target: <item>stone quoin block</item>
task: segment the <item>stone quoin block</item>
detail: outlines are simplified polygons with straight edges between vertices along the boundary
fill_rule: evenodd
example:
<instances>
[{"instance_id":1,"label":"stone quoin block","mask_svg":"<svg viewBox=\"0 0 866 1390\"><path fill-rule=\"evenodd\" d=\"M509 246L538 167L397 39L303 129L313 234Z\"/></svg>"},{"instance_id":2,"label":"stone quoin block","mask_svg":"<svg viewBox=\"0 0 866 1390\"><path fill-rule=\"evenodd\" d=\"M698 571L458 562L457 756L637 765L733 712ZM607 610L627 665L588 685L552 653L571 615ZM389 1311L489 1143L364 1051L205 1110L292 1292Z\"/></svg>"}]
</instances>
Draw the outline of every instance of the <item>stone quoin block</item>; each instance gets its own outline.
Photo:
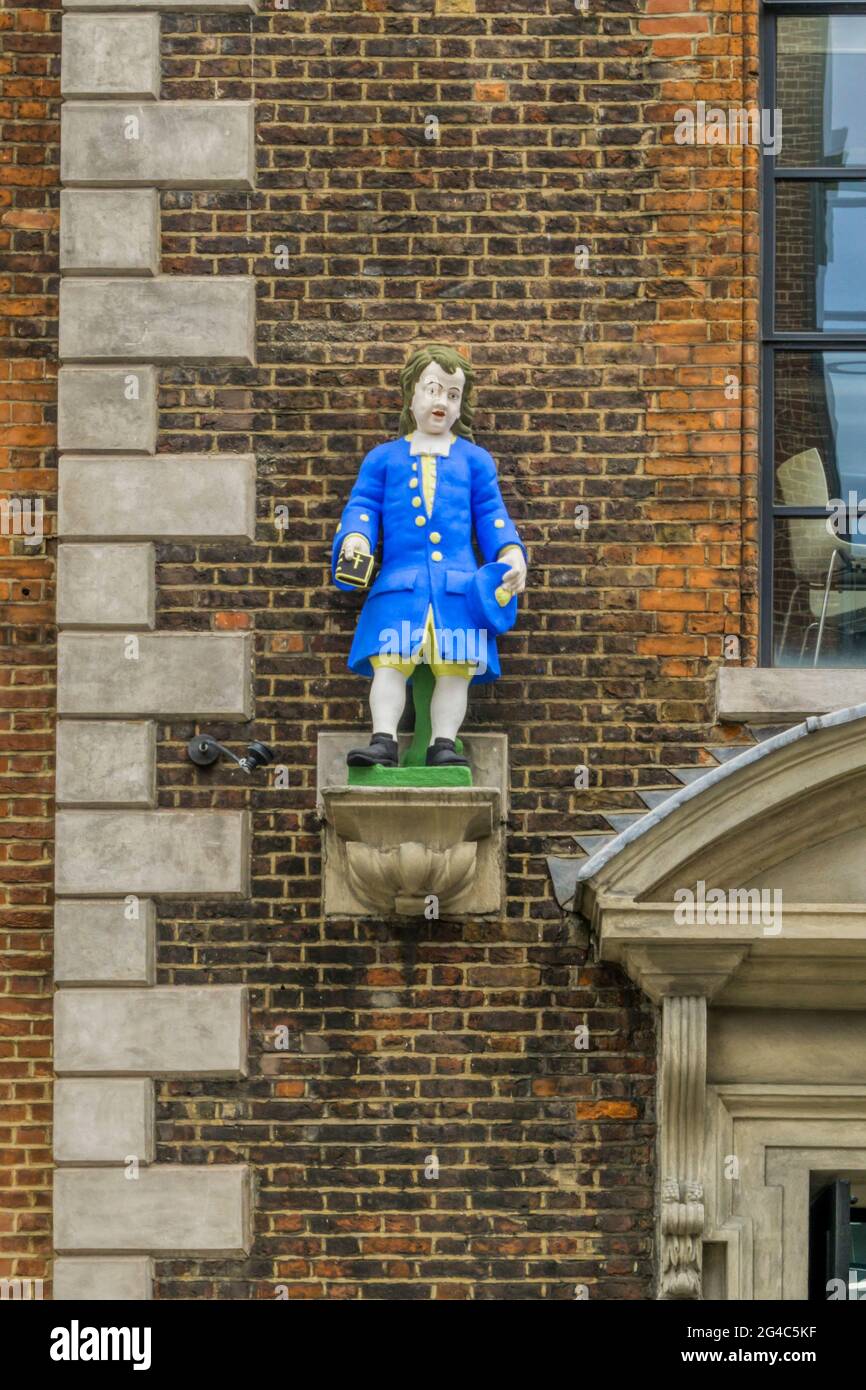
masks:
<instances>
[{"instance_id":1,"label":"stone quoin block","mask_svg":"<svg viewBox=\"0 0 866 1390\"><path fill-rule=\"evenodd\" d=\"M193 1254L239 1258L250 1250L251 1236L249 1171L245 1165L215 1164L201 1167L159 1164L141 1170L135 1182L126 1179L121 1168L64 1168L56 1172L54 1195L55 1245L58 1251L127 1251L136 1253Z\"/></svg>"},{"instance_id":2,"label":"stone quoin block","mask_svg":"<svg viewBox=\"0 0 866 1390\"><path fill-rule=\"evenodd\" d=\"M62 360L99 361L117 358L161 362L253 363L255 359L255 284L250 276L227 277L160 276L150 280L130 279L76 278L60 282L60 356Z\"/></svg>"},{"instance_id":3,"label":"stone quoin block","mask_svg":"<svg viewBox=\"0 0 866 1390\"><path fill-rule=\"evenodd\" d=\"M57 623L62 627L93 627L129 630L153 628L155 619L155 548L151 543L138 544L61 544L58 549Z\"/></svg>"},{"instance_id":4,"label":"stone quoin block","mask_svg":"<svg viewBox=\"0 0 866 1390\"><path fill-rule=\"evenodd\" d=\"M717 718L724 721L778 724L799 722L811 715L820 715L866 702L866 671L856 668L794 669L790 667L766 668L722 667L717 670L716 683Z\"/></svg>"},{"instance_id":5,"label":"stone quoin block","mask_svg":"<svg viewBox=\"0 0 866 1390\"><path fill-rule=\"evenodd\" d=\"M137 1256L117 1257L57 1257L53 1263L53 1301L143 1301L152 1299L153 1261L148 1257Z\"/></svg>"},{"instance_id":6,"label":"stone quoin block","mask_svg":"<svg viewBox=\"0 0 866 1390\"><path fill-rule=\"evenodd\" d=\"M255 538L255 458L251 455L159 455L148 461L131 458L105 459L65 455L59 462L58 534L74 538L194 540L245 540Z\"/></svg>"},{"instance_id":7,"label":"stone quoin block","mask_svg":"<svg viewBox=\"0 0 866 1390\"><path fill-rule=\"evenodd\" d=\"M94 985L101 984L150 985L155 979L156 912L153 900L128 898L109 901L94 899L57 900L54 910L54 977L58 984Z\"/></svg>"},{"instance_id":8,"label":"stone quoin block","mask_svg":"<svg viewBox=\"0 0 866 1390\"><path fill-rule=\"evenodd\" d=\"M82 633L62 632L58 640L58 712L66 716L83 715L145 718L149 716L208 717L242 720L249 718L252 710L251 647L250 633Z\"/></svg>"},{"instance_id":9,"label":"stone quoin block","mask_svg":"<svg viewBox=\"0 0 866 1390\"><path fill-rule=\"evenodd\" d=\"M81 189L61 190L60 263L61 272L83 275L158 275L160 267L160 224L158 195L154 189Z\"/></svg>"},{"instance_id":10,"label":"stone quoin block","mask_svg":"<svg viewBox=\"0 0 866 1390\"><path fill-rule=\"evenodd\" d=\"M56 860L55 887L58 895L79 897L96 896L150 895L242 897L248 894L249 856L249 813L234 811L126 811L70 810L57 812L56 825Z\"/></svg>"},{"instance_id":11,"label":"stone quoin block","mask_svg":"<svg viewBox=\"0 0 866 1390\"><path fill-rule=\"evenodd\" d=\"M177 101L146 103L118 102L65 102L61 110L61 182L65 185L195 188L253 188L255 181L254 104L246 101Z\"/></svg>"},{"instance_id":12,"label":"stone quoin block","mask_svg":"<svg viewBox=\"0 0 866 1390\"><path fill-rule=\"evenodd\" d=\"M57 804L126 807L156 805L156 725L151 721L61 721L57 725L56 776Z\"/></svg>"},{"instance_id":13,"label":"stone quoin block","mask_svg":"<svg viewBox=\"0 0 866 1390\"><path fill-rule=\"evenodd\" d=\"M151 1163L155 1157L153 1084L149 1078L101 1078L57 1078L54 1088L53 1141L55 1162L60 1163L87 1164L123 1164L132 1156L142 1164Z\"/></svg>"},{"instance_id":14,"label":"stone quoin block","mask_svg":"<svg viewBox=\"0 0 866 1390\"><path fill-rule=\"evenodd\" d=\"M58 1074L79 1075L93 1073L134 1076L155 1075L242 1076L246 1071L247 1039L247 992L243 986L158 986L145 989L63 989L55 997L55 1064Z\"/></svg>"},{"instance_id":15,"label":"stone quoin block","mask_svg":"<svg viewBox=\"0 0 866 1390\"><path fill-rule=\"evenodd\" d=\"M113 367L61 367L58 376L58 448L62 450L125 452L135 454L154 454L157 435L157 373L152 366L137 365Z\"/></svg>"},{"instance_id":16,"label":"stone quoin block","mask_svg":"<svg viewBox=\"0 0 866 1390\"><path fill-rule=\"evenodd\" d=\"M149 13L123 15L83 13L63 16L61 56L61 94L66 98L158 98L160 89L160 24L158 15Z\"/></svg>"}]
</instances>

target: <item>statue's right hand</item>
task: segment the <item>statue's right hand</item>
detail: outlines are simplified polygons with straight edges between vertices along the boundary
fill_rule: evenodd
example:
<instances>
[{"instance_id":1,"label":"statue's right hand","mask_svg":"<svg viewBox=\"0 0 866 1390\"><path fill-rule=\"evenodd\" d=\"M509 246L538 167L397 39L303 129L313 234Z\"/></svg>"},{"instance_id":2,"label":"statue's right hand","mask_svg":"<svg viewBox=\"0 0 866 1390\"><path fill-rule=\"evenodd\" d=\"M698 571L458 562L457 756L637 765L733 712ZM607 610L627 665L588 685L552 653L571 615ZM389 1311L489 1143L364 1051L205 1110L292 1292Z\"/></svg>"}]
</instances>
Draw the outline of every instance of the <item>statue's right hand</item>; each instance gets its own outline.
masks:
<instances>
[{"instance_id":1,"label":"statue's right hand","mask_svg":"<svg viewBox=\"0 0 866 1390\"><path fill-rule=\"evenodd\" d=\"M342 552L344 556L348 561L352 561L356 556L361 554L368 555L371 553L368 541L365 536L357 533L352 533L345 538L342 547Z\"/></svg>"}]
</instances>

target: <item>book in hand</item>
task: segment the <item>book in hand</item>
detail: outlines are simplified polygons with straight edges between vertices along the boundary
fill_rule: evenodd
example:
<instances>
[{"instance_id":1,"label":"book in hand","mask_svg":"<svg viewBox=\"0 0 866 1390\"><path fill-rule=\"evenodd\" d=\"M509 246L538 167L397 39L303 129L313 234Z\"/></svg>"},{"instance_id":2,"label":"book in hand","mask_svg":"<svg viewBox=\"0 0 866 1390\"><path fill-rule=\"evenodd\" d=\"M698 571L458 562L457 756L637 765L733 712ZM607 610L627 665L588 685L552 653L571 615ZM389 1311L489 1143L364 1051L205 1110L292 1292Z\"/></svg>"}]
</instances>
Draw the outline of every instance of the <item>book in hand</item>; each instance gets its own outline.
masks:
<instances>
[{"instance_id":1,"label":"book in hand","mask_svg":"<svg viewBox=\"0 0 866 1390\"><path fill-rule=\"evenodd\" d=\"M374 564L374 556L364 553L356 553L352 559L348 559L341 553L336 567L335 576L338 581L358 588L366 588L369 583Z\"/></svg>"}]
</instances>

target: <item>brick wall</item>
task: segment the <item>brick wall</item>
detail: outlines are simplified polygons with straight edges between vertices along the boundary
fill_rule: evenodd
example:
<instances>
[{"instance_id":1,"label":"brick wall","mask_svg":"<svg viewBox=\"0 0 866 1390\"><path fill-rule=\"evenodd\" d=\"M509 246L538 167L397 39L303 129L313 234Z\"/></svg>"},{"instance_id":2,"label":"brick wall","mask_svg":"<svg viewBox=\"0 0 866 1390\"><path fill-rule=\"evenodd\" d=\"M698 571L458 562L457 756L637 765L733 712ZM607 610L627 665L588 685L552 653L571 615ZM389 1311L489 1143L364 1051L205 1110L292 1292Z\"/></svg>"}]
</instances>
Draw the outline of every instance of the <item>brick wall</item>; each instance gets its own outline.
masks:
<instances>
[{"instance_id":1,"label":"brick wall","mask_svg":"<svg viewBox=\"0 0 866 1390\"><path fill-rule=\"evenodd\" d=\"M311 0L255 16L163 15L164 98L257 97L259 178L255 194L163 193L164 271L258 275L258 367L161 371L160 451L250 450L258 454L260 525L257 544L159 547L160 628L249 628L255 633L257 709L251 728L206 726L231 742L249 733L274 744L291 777L287 791L220 769L196 772L183 753L192 725L160 727L160 805L254 807L254 898L241 904L161 903L159 977L164 984L248 982L253 992L252 1072L246 1081L166 1081L159 1086L158 1159L193 1163L248 1159L257 1169L256 1245L248 1261L159 1260L159 1297L272 1297L280 1284L295 1298L572 1298L579 1283L596 1299L646 1298L652 1291L654 1016L617 969L592 963L580 926L554 906L543 858L574 849L573 832L602 828L601 809L638 809L637 788L671 785L670 766L698 760L712 730L709 695L724 632L741 634L754 657L756 158L739 150L674 145L673 111L685 102L754 98L755 16L680 0L648 0L580 13L564 0L440 0L433 15L430 0ZM333 527L362 453L397 424L396 372L413 344L438 337L469 351L481 377L477 436L498 458L505 496L531 550L530 588L518 631L503 642L503 681L472 700L470 727L508 731L512 790L507 917L500 921L402 927L321 919L314 757L316 731L363 724L366 686L344 667L357 601L329 587L327 558ZM32 1033L49 996L38 909L47 868L27 860L38 881L16 884L16 955L32 951ZM44 322L35 308L21 360L42 365ZM38 180L12 192L41 215L55 196ZM31 438L13 460L29 469L49 440ZM30 1036L16 1043L28 1069L44 1064ZM36 783L29 846L45 809ZM45 1184L35 1146L26 1184ZM589 1050L574 1048L575 1025L589 1025ZM51 658L46 638L14 648ZM272 523L275 504L290 510L285 534ZM589 507L588 529L574 528L576 505ZM45 618L35 607L21 623L26 634ZM590 768L590 788L573 787L579 765ZM742 387L739 400L723 395L731 372Z\"/></svg>"},{"instance_id":2,"label":"brick wall","mask_svg":"<svg viewBox=\"0 0 866 1390\"><path fill-rule=\"evenodd\" d=\"M50 907L54 683L53 556L47 544L27 544L4 523L0 536L0 804L2 808L0 897L0 1277L47 1279L50 1241L51 912ZM44 499L46 531L53 528L55 478L58 150L60 15L56 4L20 5L11 0L0 17L0 132L4 156L0 165L0 241L3 269L0 279L0 419L2 423L0 497L25 502Z\"/></svg>"},{"instance_id":3,"label":"brick wall","mask_svg":"<svg viewBox=\"0 0 866 1390\"><path fill-rule=\"evenodd\" d=\"M661 148L651 136L646 160L655 177L643 203L645 296L654 309L641 341L655 350L642 375L650 396L647 420L651 452L644 469L655 487L642 515L654 528L653 545L638 549L638 562L656 567L645 572L650 591L639 606L656 612L657 630L639 641L639 652L659 655L658 749L662 764L671 758L670 743L691 742L693 726L707 716L700 692L722 654L722 633L740 636L743 663L757 661L757 596L758 150L739 146L671 146L665 123L675 109L702 99L710 106L754 107L758 99L757 2L750 0L738 9L698 5L680 20L681 0L648 0L648 14L639 29L654 36L649 72L657 80L660 103L644 109L647 120L663 128ZM645 689L656 689L652 674L645 671Z\"/></svg>"},{"instance_id":4,"label":"brick wall","mask_svg":"<svg viewBox=\"0 0 866 1390\"><path fill-rule=\"evenodd\" d=\"M166 904L161 927L160 980L250 983L253 991L253 1072L246 1083L163 1084L158 1107L161 1160L252 1160L258 1171L257 1243L249 1262L159 1261L159 1296L271 1297L280 1283L296 1298L571 1298L578 1282L603 1299L648 1297L651 1286L655 1044L652 1014L617 970L592 964L576 922L563 920L550 894L543 856L572 849L575 830L600 828L599 807L636 808L636 789L670 784L666 766L695 760L712 732L707 698L724 631L754 636L754 613L738 606L753 590L754 398L724 399L727 373L754 392L754 267L754 159L742 152L674 147L673 109L703 96L742 101L755 69L742 63L742 17L652 0L582 17L565 4L448 3L314 4L267 17L164 18L165 97L257 96L259 177L256 194L163 196L166 269L259 275L259 363L255 371L163 371L161 449L255 449L259 460L260 541L253 547L161 547L159 625L254 629L258 715L249 731L277 745L291 789L247 791L234 774L193 775L182 754L191 725L161 730L161 805L255 807L254 900L236 907ZM508 914L504 922L396 928L321 918L313 752L318 729L363 724L366 685L345 671L356 600L329 588L327 558L334 524L362 454L397 423L396 372L413 344L439 337L469 351L481 377L477 436L498 457L505 496L531 549L531 587L518 631L504 643L504 680L472 700L470 726L509 732L512 776ZM573 1028L588 1023L591 1049L575 1051ZM573 789L579 764L590 766L590 790ZM574 529L576 504L589 506L589 530ZM271 520L277 504L290 509L284 536ZM429 1153L440 1160L439 1180L424 1177ZM438 117L438 141L424 138L427 117Z\"/></svg>"}]
</instances>

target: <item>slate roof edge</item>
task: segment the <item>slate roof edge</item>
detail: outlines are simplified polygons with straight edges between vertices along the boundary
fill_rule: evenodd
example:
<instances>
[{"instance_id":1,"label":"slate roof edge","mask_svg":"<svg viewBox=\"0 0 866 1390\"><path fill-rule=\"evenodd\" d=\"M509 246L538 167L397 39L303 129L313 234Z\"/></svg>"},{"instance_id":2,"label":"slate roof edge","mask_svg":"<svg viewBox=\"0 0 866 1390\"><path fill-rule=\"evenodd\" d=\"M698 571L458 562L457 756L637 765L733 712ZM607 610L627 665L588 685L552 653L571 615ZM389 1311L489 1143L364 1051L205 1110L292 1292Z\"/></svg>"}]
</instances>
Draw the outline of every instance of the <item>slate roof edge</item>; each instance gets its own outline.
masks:
<instances>
[{"instance_id":1,"label":"slate roof edge","mask_svg":"<svg viewBox=\"0 0 866 1390\"><path fill-rule=\"evenodd\" d=\"M817 716L810 716L804 721L744 750L742 754L707 771L705 776L673 792L659 807L650 810L638 821L621 832L592 856L582 863L576 875L576 899L579 899L581 885L590 879L623 849L665 819L681 806L703 793L711 786L735 774L743 768L768 756L778 749L798 741L822 729L836 726L866 718L866 702Z\"/></svg>"}]
</instances>

